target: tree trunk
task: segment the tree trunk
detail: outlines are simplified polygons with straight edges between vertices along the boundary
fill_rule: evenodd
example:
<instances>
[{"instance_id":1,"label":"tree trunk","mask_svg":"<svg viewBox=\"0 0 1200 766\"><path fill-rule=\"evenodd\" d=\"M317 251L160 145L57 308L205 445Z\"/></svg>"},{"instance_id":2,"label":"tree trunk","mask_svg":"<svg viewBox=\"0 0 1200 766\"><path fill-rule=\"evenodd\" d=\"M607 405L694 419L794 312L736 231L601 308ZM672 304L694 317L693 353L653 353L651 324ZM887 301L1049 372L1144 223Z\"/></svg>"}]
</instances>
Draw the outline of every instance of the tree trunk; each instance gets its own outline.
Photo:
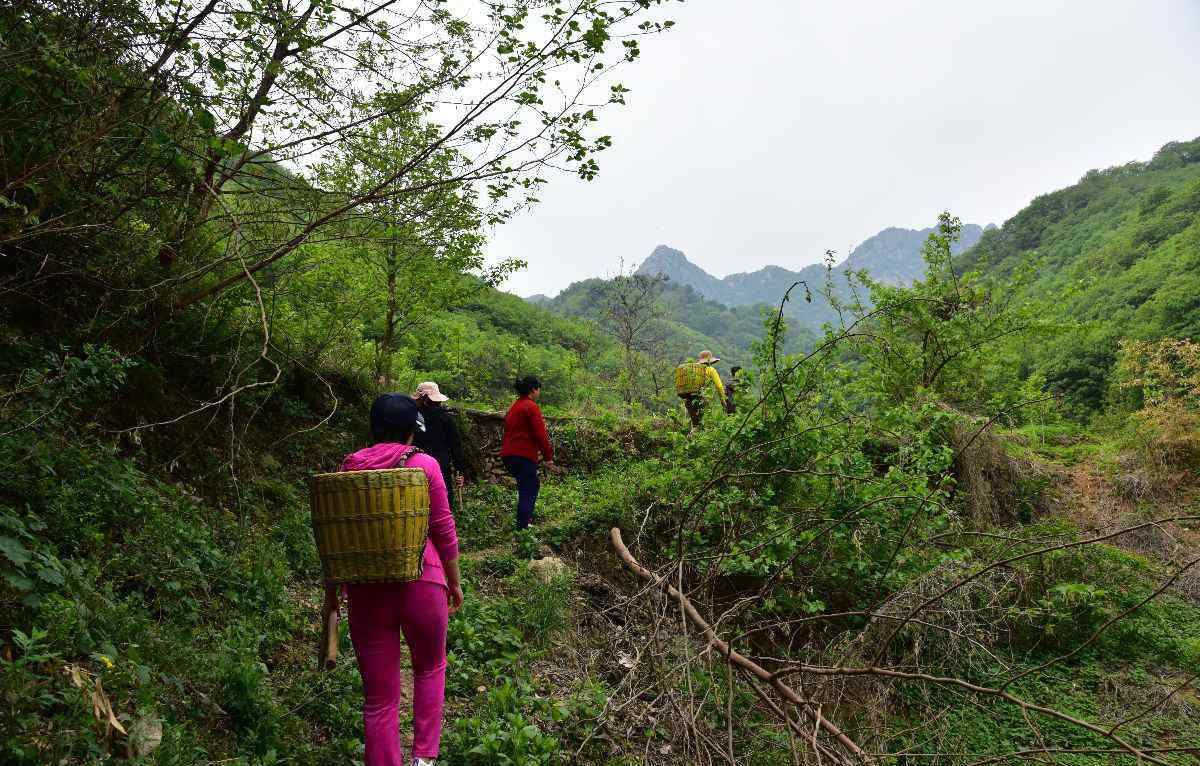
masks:
<instances>
[{"instance_id":1,"label":"tree trunk","mask_svg":"<svg viewBox=\"0 0 1200 766\"><path fill-rule=\"evenodd\" d=\"M624 401L626 405L631 405L634 398L634 385L636 370L634 351L628 345L625 349L625 363L626 379L623 394Z\"/></svg>"},{"instance_id":2,"label":"tree trunk","mask_svg":"<svg viewBox=\"0 0 1200 766\"><path fill-rule=\"evenodd\" d=\"M386 310L383 332L377 362L376 378L378 382L391 371L391 359L394 352L395 340L395 327L397 308L396 290L397 274L397 261L396 244L394 236L389 246L386 262L386 291L387 295Z\"/></svg>"}]
</instances>

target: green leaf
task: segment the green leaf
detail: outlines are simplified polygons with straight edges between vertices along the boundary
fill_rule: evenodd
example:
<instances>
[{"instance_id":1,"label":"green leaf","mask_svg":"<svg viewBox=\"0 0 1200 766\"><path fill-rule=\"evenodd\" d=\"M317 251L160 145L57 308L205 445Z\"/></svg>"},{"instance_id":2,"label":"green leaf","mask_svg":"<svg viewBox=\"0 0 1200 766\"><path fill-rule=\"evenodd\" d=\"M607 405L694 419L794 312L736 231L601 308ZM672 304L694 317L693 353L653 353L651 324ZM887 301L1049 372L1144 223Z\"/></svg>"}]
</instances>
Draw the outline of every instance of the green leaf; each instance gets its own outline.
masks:
<instances>
[{"instance_id":1,"label":"green leaf","mask_svg":"<svg viewBox=\"0 0 1200 766\"><path fill-rule=\"evenodd\" d=\"M49 566L41 566L37 573L38 578L45 582L55 585L62 585L65 581L63 574L60 570Z\"/></svg>"},{"instance_id":2,"label":"green leaf","mask_svg":"<svg viewBox=\"0 0 1200 766\"><path fill-rule=\"evenodd\" d=\"M3 574L3 578L10 586L19 591L29 591L33 589L35 583L31 579L11 570L5 570Z\"/></svg>"},{"instance_id":3,"label":"green leaf","mask_svg":"<svg viewBox=\"0 0 1200 766\"><path fill-rule=\"evenodd\" d=\"M9 560L18 565L23 565L27 563L31 560L32 554L24 546L21 542L11 537L5 536L0 536L0 553L3 553Z\"/></svg>"},{"instance_id":4,"label":"green leaf","mask_svg":"<svg viewBox=\"0 0 1200 766\"><path fill-rule=\"evenodd\" d=\"M203 129L207 131L211 131L215 128L216 122L214 115L207 110L202 109L195 114L195 118L198 125Z\"/></svg>"}]
</instances>

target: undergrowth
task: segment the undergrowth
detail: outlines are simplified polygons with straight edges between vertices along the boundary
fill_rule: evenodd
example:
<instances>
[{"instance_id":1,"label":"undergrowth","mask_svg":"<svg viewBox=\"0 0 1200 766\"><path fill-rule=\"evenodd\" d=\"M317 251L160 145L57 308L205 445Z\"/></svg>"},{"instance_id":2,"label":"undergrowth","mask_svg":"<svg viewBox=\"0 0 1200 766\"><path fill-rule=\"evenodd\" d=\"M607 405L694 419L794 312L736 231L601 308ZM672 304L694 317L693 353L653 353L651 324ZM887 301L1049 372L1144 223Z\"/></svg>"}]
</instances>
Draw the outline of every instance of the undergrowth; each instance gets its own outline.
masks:
<instances>
[{"instance_id":1,"label":"undergrowth","mask_svg":"<svg viewBox=\"0 0 1200 766\"><path fill-rule=\"evenodd\" d=\"M230 472L216 445L191 445L209 458L179 465L163 459L162 441L116 436L91 425L90 410L123 389L133 368L120 355L97 353L84 365L55 354L41 365L39 395L11 418L19 427L0 438L0 599L7 637L0 660L0 760L13 764L127 762L242 765L355 763L362 759L361 686L347 635L342 636L343 661L329 674L314 668L319 566L311 539L303 478L357 446L360 412L349 406L326 428L269 450L245 433L245 470ZM450 623L444 762L471 766L688 762L668 719L643 699L622 697L648 668L628 664L621 654L644 625L612 622L611 603L622 584L604 536L615 525L646 546L655 546L680 513L680 493L706 480L699 457L731 435L730 420L690 438L668 420L648 439L641 424L606 446L580 428L572 450L589 464L544 480L534 531L517 536L512 529L515 490L505 484L472 484L456 514L463 551L467 602ZM1054 550L1012 563L994 589L966 597L985 651L954 651L909 629L898 646L924 646L922 660L983 685L1070 654L1010 689L1080 717L1108 720L1146 710L1124 730L1134 744L1200 741L1200 704L1187 680L1200 666L1200 605L1177 592L1152 600L1092 640L1095 631L1143 601L1169 572L1162 563L1109 546ZM860 536L833 539L839 553L829 578L778 587L745 609L746 621L818 614L858 604L867 581L899 594L913 584L1082 534L1039 501L1054 473L1013 488L1012 526L959 539L952 514L930 520L927 531L940 545L902 553L891 572L872 570L851 552L873 542ZM967 698L947 685L884 686L876 710L860 711L889 750L920 753L931 747L983 756L1037 747L1028 718L1015 708ZM754 697L738 684L730 695L724 663L710 656L669 681L675 692L721 701L704 708L696 724L724 736L724 711L732 711L739 756L761 764L789 764L790 742ZM771 514L786 486L757 483L718 496L686 544L703 550L711 521L733 505L758 504L764 524L720 561L713 573L736 589L759 589L769 572L801 551L802 539L776 534ZM1111 447L1088 432L1060 424L1011 432L1004 445L1022 460L1091 460ZM1061 721L1034 715L1038 731L1058 747L1108 749L1112 743ZM301 401L261 400L273 426L314 412ZM946 449L931 438L913 447L918 467L947 465ZM1124 763L1123 756L1099 753L1055 755L1055 763ZM548 578L530 561L551 552L569 563ZM909 711L932 705L946 712L917 731ZM138 742L161 725L161 745L141 756Z\"/></svg>"},{"instance_id":2,"label":"undergrowth","mask_svg":"<svg viewBox=\"0 0 1200 766\"><path fill-rule=\"evenodd\" d=\"M0 596L6 638L0 662L0 761L13 764L98 763L129 756L129 763L246 765L358 763L362 759L361 684L343 626L343 658L334 672L318 673L315 661L320 573L308 519L304 476L331 463L357 445L352 429L357 410L308 441L300 437L271 453L254 453L244 471L221 478L220 460L165 471L155 442L140 443L87 426L92 408L123 388L129 364L117 354L95 354L86 365L53 357L36 376L40 394L8 420L22 426L0 438ZM536 660L550 657L572 622L571 578L562 575L545 584L530 573L526 560L503 553L492 567L467 561L468 602L451 623L449 693L444 756L450 764L561 764L568 749L584 740L605 696L604 685L585 677L551 682L530 672ZM465 548L512 536L500 521L501 494L475 485L459 522ZM138 756L147 731L161 731L161 743ZM97 699L113 711L98 717Z\"/></svg>"}]
</instances>

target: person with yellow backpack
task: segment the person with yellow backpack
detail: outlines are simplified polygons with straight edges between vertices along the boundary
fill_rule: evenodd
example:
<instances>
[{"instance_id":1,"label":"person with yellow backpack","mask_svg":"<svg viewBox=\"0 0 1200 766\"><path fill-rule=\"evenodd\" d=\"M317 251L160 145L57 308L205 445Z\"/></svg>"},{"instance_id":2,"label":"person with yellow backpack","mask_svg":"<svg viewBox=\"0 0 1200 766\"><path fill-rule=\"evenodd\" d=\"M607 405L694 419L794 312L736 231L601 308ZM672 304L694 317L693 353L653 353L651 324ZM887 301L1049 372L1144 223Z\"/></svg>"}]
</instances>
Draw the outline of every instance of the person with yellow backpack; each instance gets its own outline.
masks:
<instances>
[{"instance_id":1,"label":"person with yellow backpack","mask_svg":"<svg viewBox=\"0 0 1200 766\"><path fill-rule=\"evenodd\" d=\"M717 393L721 406L726 407L726 396L723 383L714 365L721 360L708 350L700 351L696 361L686 361L675 368L676 393L682 401L694 427L700 426L703 409L703 390L707 382L711 382Z\"/></svg>"}]
</instances>

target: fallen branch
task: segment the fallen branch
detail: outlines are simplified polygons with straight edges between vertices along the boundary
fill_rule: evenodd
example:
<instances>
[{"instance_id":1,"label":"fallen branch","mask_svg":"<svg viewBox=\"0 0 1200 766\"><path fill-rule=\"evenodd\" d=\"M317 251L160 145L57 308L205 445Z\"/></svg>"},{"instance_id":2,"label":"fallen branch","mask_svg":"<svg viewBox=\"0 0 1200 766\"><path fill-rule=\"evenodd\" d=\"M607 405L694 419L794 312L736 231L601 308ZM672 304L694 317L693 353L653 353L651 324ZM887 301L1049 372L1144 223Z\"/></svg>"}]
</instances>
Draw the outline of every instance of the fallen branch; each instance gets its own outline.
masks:
<instances>
[{"instance_id":1,"label":"fallen branch","mask_svg":"<svg viewBox=\"0 0 1200 766\"><path fill-rule=\"evenodd\" d=\"M671 585L665 578L659 577L639 563L624 544L620 529L615 527L609 532L612 545L627 567L644 579L655 584L678 603L689 620L697 627L713 649L726 660L773 687L785 700L803 709L818 730L823 728L847 751L855 757L859 763L873 764L869 755L820 712L772 673L743 655L731 649L727 642L721 640L684 594ZM785 725L790 723L785 717Z\"/></svg>"},{"instance_id":2,"label":"fallen branch","mask_svg":"<svg viewBox=\"0 0 1200 766\"><path fill-rule=\"evenodd\" d=\"M784 722L789 734L789 744L792 749L793 762L798 765L799 761L794 751L795 738L793 735L808 738L808 733L804 731L798 722L792 718L786 710L778 705L758 683L751 679L749 686L762 701ZM839 760L834 752L821 743L816 743L815 748L819 755L822 754L835 762Z\"/></svg>"}]
</instances>

